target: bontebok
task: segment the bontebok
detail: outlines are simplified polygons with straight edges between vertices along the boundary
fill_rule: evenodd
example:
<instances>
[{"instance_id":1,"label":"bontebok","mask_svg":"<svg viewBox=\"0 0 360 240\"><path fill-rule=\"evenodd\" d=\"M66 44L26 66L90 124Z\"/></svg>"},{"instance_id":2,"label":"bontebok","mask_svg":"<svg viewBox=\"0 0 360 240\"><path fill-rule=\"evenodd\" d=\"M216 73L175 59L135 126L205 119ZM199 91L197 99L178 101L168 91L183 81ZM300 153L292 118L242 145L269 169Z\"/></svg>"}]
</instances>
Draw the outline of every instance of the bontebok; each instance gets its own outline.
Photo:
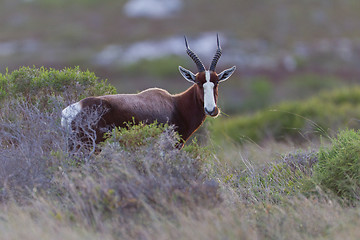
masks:
<instances>
[{"instance_id":1,"label":"bontebok","mask_svg":"<svg viewBox=\"0 0 360 240\"><path fill-rule=\"evenodd\" d=\"M62 111L61 125L72 132L76 132L76 136L82 141L91 141L95 144L104 140L104 133L115 127L126 127L126 123L131 122L140 123L138 122L151 123L155 121L159 123L167 123L175 126L175 130L179 133L183 141L179 146L181 147L189 138L201 125L207 116L215 117L219 115L220 111L217 106L218 92L218 84L226 80L232 75L235 70L235 66L225 70L218 74L214 71L222 52L217 35L217 49L209 70L206 70L203 64L197 55L189 48L186 37L185 40L186 52L196 64L198 72L195 74L179 65L179 69L182 76L193 85L183 92L178 94L172 95L165 90L157 88L151 88L143 91L137 94L121 94L90 97L84 99L69 106ZM98 112L97 117L92 117L93 121L90 123L84 120L95 112Z\"/></svg>"}]
</instances>

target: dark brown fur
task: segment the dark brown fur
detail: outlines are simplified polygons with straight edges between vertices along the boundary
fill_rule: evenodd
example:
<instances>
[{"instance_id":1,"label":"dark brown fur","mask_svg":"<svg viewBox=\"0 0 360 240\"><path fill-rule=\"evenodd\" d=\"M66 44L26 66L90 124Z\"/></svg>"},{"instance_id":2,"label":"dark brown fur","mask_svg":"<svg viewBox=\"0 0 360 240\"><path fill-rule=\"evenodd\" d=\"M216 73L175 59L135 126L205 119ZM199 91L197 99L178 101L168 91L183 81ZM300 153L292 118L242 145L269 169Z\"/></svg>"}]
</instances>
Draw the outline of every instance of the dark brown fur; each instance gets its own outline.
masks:
<instances>
[{"instance_id":1,"label":"dark brown fur","mask_svg":"<svg viewBox=\"0 0 360 240\"><path fill-rule=\"evenodd\" d=\"M153 88L143 91L138 94L126 94L108 95L96 97L89 97L80 101L83 113L91 107L98 106L102 106L108 110L102 116L95 128L97 134L96 143L103 141L105 130L114 127L125 127L127 122L132 122L134 118L135 123L143 122L152 124L155 120L159 123L167 123L175 126L176 130L179 134L185 143L189 138L201 125L204 121L206 116L204 110L203 93L202 85L205 81L204 73L197 74L197 84L193 84L192 86L182 93L174 95L169 94L165 89ZM218 90L217 85L214 89L215 101L217 101ZM216 73L210 75L214 75L216 80Z\"/></svg>"},{"instance_id":2,"label":"dark brown fur","mask_svg":"<svg viewBox=\"0 0 360 240\"><path fill-rule=\"evenodd\" d=\"M205 82L204 72L197 75L197 84L193 85L185 91L179 94L173 95L162 89L156 88L151 88L136 94L124 94L108 95L96 97L89 97L79 101L84 112L91 107L97 106L101 106L107 109L106 113L102 116L95 128L97 133L96 144L104 140L103 134L106 132L100 129L108 129L114 127L125 127L127 122L132 122L134 118L135 123L143 122L148 123L153 123L153 122L173 124L184 142L186 142L189 138L201 125L204 121L206 116L204 110L204 92L201 85ZM214 89L215 101L217 100L217 85Z\"/></svg>"}]
</instances>

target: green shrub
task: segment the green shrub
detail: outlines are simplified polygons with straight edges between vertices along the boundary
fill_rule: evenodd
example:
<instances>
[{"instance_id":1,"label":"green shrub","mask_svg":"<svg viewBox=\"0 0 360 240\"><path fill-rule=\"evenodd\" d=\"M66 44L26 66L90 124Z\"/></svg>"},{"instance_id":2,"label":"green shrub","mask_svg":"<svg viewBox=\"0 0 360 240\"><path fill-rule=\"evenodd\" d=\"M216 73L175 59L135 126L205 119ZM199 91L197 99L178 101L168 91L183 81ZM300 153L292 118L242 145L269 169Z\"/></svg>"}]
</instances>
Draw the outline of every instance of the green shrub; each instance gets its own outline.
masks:
<instances>
[{"instance_id":1,"label":"green shrub","mask_svg":"<svg viewBox=\"0 0 360 240\"><path fill-rule=\"evenodd\" d=\"M126 128L114 128L111 133L107 133L107 139L105 144L114 144L118 145L123 149L127 151L136 151L140 148L150 144L155 140L157 140L163 136L164 132L168 132L173 134L172 141L168 142L170 148L176 147L181 143L181 139L177 132L173 130L173 126L169 126L168 124L163 124L155 122L150 124L146 124L142 123L136 124L133 122L128 122ZM197 159L205 159L210 156L211 151L206 147L201 147L198 143L196 138L193 138L192 141L187 144L183 147L183 151L187 152L192 158Z\"/></svg>"},{"instance_id":2,"label":"green shrub","mask_svg":"<svg viewBox=\"0 0 360 240\"><path fill-rule=\"evenodd\" d=\"M112 132L108 134L107 142L116 143L120 144L120 146L126 150L130 151L134 151L140 147L148 144L155 139L159 138L164 131L170 127L166 124L160 124L156 122L149 124L142 123L136 124L132 122L127 123L127 128L114 128ZM174 138L178 141L180 140L179 136L174 133Z\"/></svg>"},{"instance_id":3,"label":"green shrub","mask_svg":"<svg viewBox=\"0 0 360 240\"><path fill-rule=\"evenodd\" d=\"M330 136L332 130L343 129L347 127L352 128L360 128L360 122L355 120L360 118L360 87L354 87L327 92L324 92L317 96L304 101L300 101L286 102L265 110L260 111L252 115L237 116L233 118L211 121L210 128L214 140L229 138L236 142L242 143L248 141L252 141L259 142L269 138L277 140L285 140L290 139L299 141L321 135Z\"/></svg>"},{"instance_id":4,"label":"green shrub","mask_svg":"<svg viewBox=\"0 0 360 240\"><path fill-rule=\"evenodd\" d=\"M314 180L321 186L332 191L334 193L342 198L346 201L354 202L360 200L360 131L350 130L343 130L345 131L340 131L337 137L332 139L332 145L328 148L320 148L318 165L314 169Z\"/></svg>"},{"instance_id":5,"label":"green shrub","mask_svg":"<svg viewBox=\"0 0 360 240\"><path fill-rule=\"evenodd\" d=\"M0 102L6 100L12 99L19 100L25 100L30 103L40 103L45 107L56 97L60 96L66 104L84 98L88 96L92 96L117 93L116 92L115 88L107 83L107 80L103 80L99 81L95 74L89 71L80 71L79 67L71 68L66 68L62 70L48 69L43 67L39 68L22 67L10 73L6 71L6 74L0 76ZM59 102L59 98L55 99Z\"/></svg>"}]
</instances>

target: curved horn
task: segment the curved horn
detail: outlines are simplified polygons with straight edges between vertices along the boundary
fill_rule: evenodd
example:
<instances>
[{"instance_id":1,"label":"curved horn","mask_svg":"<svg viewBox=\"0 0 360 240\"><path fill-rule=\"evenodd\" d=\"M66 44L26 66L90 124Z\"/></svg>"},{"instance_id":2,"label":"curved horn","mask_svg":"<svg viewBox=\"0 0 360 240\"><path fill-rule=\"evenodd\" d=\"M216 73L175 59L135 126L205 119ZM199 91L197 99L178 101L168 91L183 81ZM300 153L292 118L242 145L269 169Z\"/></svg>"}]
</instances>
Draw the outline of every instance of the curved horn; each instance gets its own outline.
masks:
<instances>
[{"instance_id":1,"label":"curved horn","mask_svg":"<svg viewBox=\"0 0 360 240\"><path fill-rule=\"evenodd\" d=\"M218 61L220 58L222 54L221 48L219 42L219 37L217 33L217 45L218 47L216 51L215 56L214 56L209 70L211 71L215 71L216 66Z\"/></svg>"},{"instance_id":2,"label":"curved horn","mask_svg":"<svg viewBox=\"0 0 360 240\"><path fill-rule=\"evenodd\" d=\"M187 53L192 59L196 64L199 72L204 72L205 70L205 68L203 64L199 58L189 47L187 41L186 36L184 36L186 48L187 49L186 51Z\"/></svg>"}]
</instances>

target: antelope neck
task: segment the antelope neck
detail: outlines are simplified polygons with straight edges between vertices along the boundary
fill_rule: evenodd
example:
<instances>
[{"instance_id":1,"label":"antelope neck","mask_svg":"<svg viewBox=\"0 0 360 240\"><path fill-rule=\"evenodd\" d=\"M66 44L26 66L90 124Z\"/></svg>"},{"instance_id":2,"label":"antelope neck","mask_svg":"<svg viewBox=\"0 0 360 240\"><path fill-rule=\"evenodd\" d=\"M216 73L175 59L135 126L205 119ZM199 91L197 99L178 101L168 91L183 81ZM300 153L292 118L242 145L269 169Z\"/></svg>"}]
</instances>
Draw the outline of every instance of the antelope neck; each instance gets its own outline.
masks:
<instances>
[{"instance_id":1,"label":"antelope neck","mask_svg":"<svg viewBox=\"0 0 360 240\"><path fill-rule=\"evenodd\" d=\"M203 103L198 95L196 83L194 85L182 93L174 96L175 102L179 117L178 121L180 121L178 126L186 126L187 132L182 134L185 141L196 129L198 129L205 119L206 116L204 110Z\"/></svg>"}]
</instances>

